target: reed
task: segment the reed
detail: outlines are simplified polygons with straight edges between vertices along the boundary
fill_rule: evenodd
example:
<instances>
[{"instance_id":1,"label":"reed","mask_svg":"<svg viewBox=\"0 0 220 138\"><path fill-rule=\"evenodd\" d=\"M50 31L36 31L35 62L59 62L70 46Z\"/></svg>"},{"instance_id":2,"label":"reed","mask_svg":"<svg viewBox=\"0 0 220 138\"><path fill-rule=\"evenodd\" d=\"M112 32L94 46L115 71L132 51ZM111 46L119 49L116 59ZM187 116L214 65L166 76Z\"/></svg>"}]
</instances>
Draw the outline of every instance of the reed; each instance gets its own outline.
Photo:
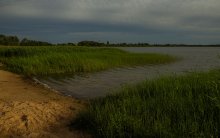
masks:
<instances>
[{"instance_id":1,"label":"reed","mask_svg":"<svg viewBox=\"0 0 220 138\"><path fill-rule=\"evenodd\" d=\"M110 48L103 48L81 47L59 46L46 46L44 47L0 47L0 61L5 65L7 70L17 73L23 74L27 76L34 76L32 75L40 76L44 76L60 74L71 74L87 72L92 72L104 70L117 67L137 66L149 64L158 64L169 63L175 61L175 58L168 55L154 54L138 54L126 52L118 49Z\"/></svg>"},{"instance_id":2,"label":"reed","mask_svg":"<svg viewBox=\"0 0 220 138\"><path fill-rule=\"evenodd\" d=\"M116 137L120 138L135 137L139 138L152 137L218 137L220 133L220 70L204 73L193 73L183 76L178 76L165 77L158 79L149 81L149 80L134 86L128 86L123 88L118 92L103 98L96 99L91 101L89 106L85 111L81 112L76 120L72 124L73 126L90 132L95 137L102 137L111 138Z\"/></svg>"}]
</instances>

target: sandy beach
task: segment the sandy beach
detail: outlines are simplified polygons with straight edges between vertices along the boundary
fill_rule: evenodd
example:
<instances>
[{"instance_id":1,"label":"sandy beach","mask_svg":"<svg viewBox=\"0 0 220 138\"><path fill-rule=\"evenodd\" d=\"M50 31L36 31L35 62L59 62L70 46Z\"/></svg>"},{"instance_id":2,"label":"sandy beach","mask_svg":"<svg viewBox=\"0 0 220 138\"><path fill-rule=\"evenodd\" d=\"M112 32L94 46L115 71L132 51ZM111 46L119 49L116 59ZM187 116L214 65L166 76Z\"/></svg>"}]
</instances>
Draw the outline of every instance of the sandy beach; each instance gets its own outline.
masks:
<instances>
[{"instance_id":1,"label":"sandy beach","mask_svg":"<svg viewBox=\"0 0 220 138\"><path fill-rule=\"evenodd\" d=\"M63 96L59 94L46 89L39 85L35 84L31 81L25 79L19 75L11 73L6 71L0 70L0 137L29 137L33 138L38 137L53 138L60 137L64 138L67 137L87 137L79 132L69 131L68 125L74 118L79 111L83 108L84 104L83 102L72 98Z\"/></svg>"}]
</instances>

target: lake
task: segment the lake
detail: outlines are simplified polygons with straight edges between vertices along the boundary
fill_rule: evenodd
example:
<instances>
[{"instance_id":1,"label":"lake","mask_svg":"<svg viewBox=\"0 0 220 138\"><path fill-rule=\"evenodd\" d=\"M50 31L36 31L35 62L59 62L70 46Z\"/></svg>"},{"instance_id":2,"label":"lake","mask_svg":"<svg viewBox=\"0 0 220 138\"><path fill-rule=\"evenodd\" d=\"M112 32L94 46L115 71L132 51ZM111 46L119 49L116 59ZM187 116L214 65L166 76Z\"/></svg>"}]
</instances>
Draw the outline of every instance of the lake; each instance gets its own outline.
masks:
<instances>
[{"instance_id":1,"label":"lake","mask_svg":"<svg viewBox=\"0 0 220 138\"><path fill-rule=\"evenodd\" d=\"M39 79L43 83L56 90L66 95L72 96L81 99L87 99L99 97L107 95L107 94L116 90L124 85L137 83L146 79L150 79L155 78L166 75L170 75L181 74L196 71L206 71L212 69L220 68L220 57L219 59L220 51L220 47L124 47L119 49L121 49L132 52L143 53L159 53L172 55L181 58L179 61L169 64L146 66L129 68L118 68L99 72L80 75L69 76L64 78L55 78Z\"/></svg>"}]
</instances>

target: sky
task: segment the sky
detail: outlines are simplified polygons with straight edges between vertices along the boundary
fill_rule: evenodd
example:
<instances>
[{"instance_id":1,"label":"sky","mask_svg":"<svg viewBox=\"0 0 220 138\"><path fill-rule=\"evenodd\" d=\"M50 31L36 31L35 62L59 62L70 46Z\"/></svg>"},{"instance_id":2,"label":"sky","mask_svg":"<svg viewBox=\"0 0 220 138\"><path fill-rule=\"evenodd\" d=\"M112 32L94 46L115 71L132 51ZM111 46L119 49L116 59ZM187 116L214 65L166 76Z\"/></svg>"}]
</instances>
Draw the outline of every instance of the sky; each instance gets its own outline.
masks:
<instances>
[{"instance_id":1,"label":"sky","mask_svg":"<svg viewBox=\"0 0 220 138\"><path fill-rule=\"evenodd\" d=\"M78 42L84 40L90 40L102 42L110 41L112 43L117 43L124 42L131 43L144 42L153 44L158 43L165 44L169 43L186 44L220 44L220 0L0 0L0 34L12 35L16 35L20 38L26 38L51 42L53 43L72 42Z\"/></svg>"}]
</instances>

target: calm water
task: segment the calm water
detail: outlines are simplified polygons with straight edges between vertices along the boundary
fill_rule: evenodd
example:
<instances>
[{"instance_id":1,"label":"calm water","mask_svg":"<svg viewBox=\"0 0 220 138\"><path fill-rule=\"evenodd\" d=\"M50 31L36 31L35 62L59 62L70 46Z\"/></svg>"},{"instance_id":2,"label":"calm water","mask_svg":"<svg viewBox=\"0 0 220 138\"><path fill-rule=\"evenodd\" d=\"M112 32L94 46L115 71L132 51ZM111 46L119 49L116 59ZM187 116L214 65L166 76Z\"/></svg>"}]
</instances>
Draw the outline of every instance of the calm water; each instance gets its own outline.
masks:
<instances>
[{"instance_id":1,"label":"calm water","mask_svg":"<svg viewBox=\"0 0 220 138\"><path fill-rule=\"evenodd\" d=\"M121 48L121 49L133 52L142 53L160 53L172 55L182 58L179 62L163 65L159 65L139 67L122 69L123 68L119 68L112 70L104 71L96 73L86 74L83 76L70 76L67 78L59 79L49 78L45 80L39 80L46 84L50 87L56 90L65 94L66 95L70 95L77 98L93 98L103 96L121 87L122 85L136 83L143 80L155 78L162 75L182 74L183 73L195 71L204 71L216 68L220 68L220 59L218 59L218 55L220 55L220 48L215 47L209 48L203 48L195 47L191 48L187 47L159 47L155 48Z\"/></svg>"}]
</instances>

